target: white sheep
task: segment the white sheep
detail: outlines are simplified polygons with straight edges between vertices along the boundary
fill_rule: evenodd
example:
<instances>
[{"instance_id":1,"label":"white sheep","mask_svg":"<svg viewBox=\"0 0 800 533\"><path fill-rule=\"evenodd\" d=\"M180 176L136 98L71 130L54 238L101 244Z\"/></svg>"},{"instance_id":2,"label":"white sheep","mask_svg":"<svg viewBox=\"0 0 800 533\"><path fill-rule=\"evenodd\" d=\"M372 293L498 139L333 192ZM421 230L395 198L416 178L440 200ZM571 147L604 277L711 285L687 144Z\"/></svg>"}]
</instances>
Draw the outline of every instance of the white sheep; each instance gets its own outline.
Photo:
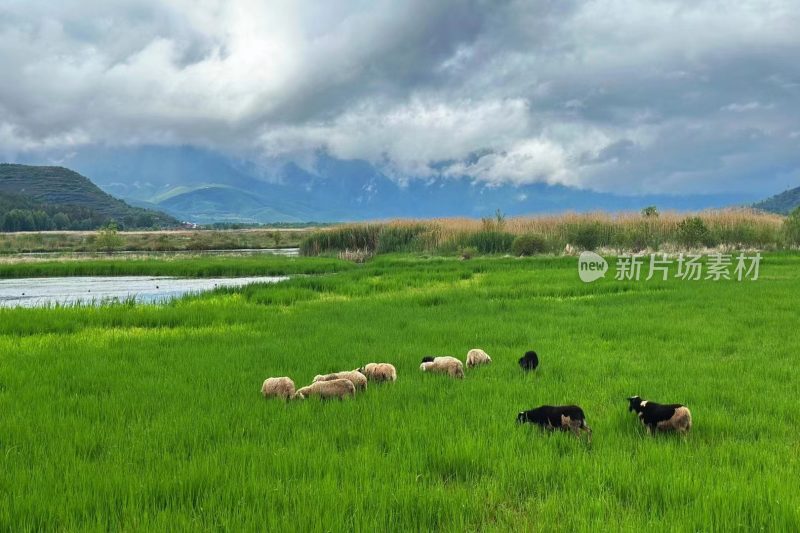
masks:
<instances>
[{"instance_id":1,"label":"white sheep","mask_svg":"<svg viewBox=\"0 0 800 533\"><path fill-rule=\"evenodd\" d=\"M323 381L330 381L336 379L346 379L352 382L356 389L357 390L365 390L367 387L367 378L362 373L355 371L345 371L322 375L315 375L314 382Z\"/></svg>"},{"instance_id":2,"label":"white sheep","mask_svg":"<svg viewBox=\"0 0 800 533\"><path fill-rule=\"evenodd\" d=\"M481 349L472 349L467 353L466 364L467 368L471 368L477 366L477 365L488 364L492 362L491 358L486 352Z\"/></svg>"},{"instance_id":3,"label":"white sheep","mask_svg":"<svg viewBox=\"0 0 800 533\"><path fill-rule=\"evenodd\" d=\"M389 381L396 381L397 377L396 369L392 364L386 363L370 363L357 370L361 373L366 376L369 380L378 382Z\"/></svg>"},{"instance_id":4,"label":"white sheep","mask_svg":"<svg viewBox=\"0 0 800 533\"><path fill-rule=\"evenodd\" d=\"M351 381L347 379L336 379L328 381L318 381L300 389L295 393L295 398L303 400L310 396L316 395L323 399L336 398L342 399L346 397L355 395L355 387Z\"/></svg>"},{"instance_id":5,"label":"white sheep","mask_svg":"<svg viewBox=\"0 0 800 533\"><path fill-rule=\"evenodd\" d=\"M440 357L437 357L432 361L423 362L419 369L425 372L445 373L454 378L459 379L464 379L464 370L462 362L454 357L448 356L444 356Z\"/></svg>"},{"instance_id":6,"label":"white sheep","mask_svg":"<svg viewBox=\"0 0 800 533\"><path fill-rule=\"evenodd\" d=\"M266 398L276 397L286 399L290 399L294 397L295 393L295 383L288 377L272 377L265 380L262 385L261 391L262 395Z\"/></svg>"}]
</instances>

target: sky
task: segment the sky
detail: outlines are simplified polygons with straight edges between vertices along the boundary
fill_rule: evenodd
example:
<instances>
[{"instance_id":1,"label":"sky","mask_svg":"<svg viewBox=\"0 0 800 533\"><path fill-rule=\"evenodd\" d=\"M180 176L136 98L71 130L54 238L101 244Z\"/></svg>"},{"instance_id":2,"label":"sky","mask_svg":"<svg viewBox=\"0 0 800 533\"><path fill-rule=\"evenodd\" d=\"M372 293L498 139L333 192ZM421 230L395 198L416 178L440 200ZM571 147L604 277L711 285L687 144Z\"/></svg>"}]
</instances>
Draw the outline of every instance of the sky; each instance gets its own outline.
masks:
<instances>
[{"instance_id":1,"label":"sky","mask_svg":"<svg viewBox=\"0 0 800 533\"><path fill-rule=\"evenodd\" d=\"M466 178L487 185L546 183L621 194L774 193L800 184L800 4L797 0L675 1L610 0L572 1L327 0L323 1L189 0L0 0L0 159L12 159L19 153L71 154L93 146L195 146L255 162L292 161L311 170L320 154L344 160L366 160L396 181Z\"/></svg>"}]
</instances>

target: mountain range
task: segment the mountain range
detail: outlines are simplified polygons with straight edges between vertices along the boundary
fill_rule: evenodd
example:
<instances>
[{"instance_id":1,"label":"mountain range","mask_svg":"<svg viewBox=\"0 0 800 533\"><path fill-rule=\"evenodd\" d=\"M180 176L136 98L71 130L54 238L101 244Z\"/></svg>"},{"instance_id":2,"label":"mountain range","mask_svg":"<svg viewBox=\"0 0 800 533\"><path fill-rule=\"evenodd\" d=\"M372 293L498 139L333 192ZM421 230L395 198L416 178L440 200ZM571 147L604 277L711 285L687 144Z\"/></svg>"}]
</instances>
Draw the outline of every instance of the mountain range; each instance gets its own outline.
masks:
<instances>
[{"instance_id":1,"label":"mountain range","mask_svg":"<svg viewBox=\"0 0 800 533\"><path fill-rule=\"evenodd\" d=\"M545 184L489 186L465 179L411 179L402 183L388 176L366 161L341 160L319 154L311 171L291 162L271 162L267 165L258 165L194 147L148 147L128 148L97 147L81 150L62 163L88 176L104 190L137 206L165 211L180 220L198 223L225 222L258 222L349 221L403 217L487 216L499 209L508 215L595 210L638 210L647 205L656 205L659 209L691 210L749 204L759 199L743 194L691 195L650 195L642 196L604 193Z\"/></svg>"},{"instance_id":2,"label":"mountain range","mask_svg":"<svg viewBox=\"0 0 800 533\"><path fill-rule=\"evenodd\" d=\"M0 230L11 231L62 229L79 230L95 229L113 221L119 226L127 228L175 227L179 221L164 213L129 205L103 191L87 178L67 168L51 166L34 166L14 164L0 164Z\"/></svg>"},{"instance_id":3,"label":"mountain range","mask_svg":"<svg viewBox=\"0 0 800 533\"><path fill-rule=\"evenodd\" d=\"M754 205L755 208L780 214L788 214L800 206L800 186L775 195Z\"/></svg>"}]
</instances>

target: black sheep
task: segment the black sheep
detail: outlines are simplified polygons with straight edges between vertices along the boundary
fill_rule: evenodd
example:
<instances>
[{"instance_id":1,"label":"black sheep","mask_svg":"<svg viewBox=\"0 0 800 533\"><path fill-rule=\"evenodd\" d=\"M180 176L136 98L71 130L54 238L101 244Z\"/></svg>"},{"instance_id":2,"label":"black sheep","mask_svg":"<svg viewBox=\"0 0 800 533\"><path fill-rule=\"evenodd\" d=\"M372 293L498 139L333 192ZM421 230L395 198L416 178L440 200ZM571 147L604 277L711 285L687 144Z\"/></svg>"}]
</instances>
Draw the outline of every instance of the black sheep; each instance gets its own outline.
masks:
<instances>
[{"instance_id":1,"label":"black sheep","mask_svg":"<svg viewBox=\"0 0 800 533\"><path fill-rule=\"evenodd\" d=\"M538 356L535 351L527 351L524 356L519 359L519 364L524 371L530 371L534 370L538 367L539 361Z\"/></svg>"},{"instance_id":2,"label":"black sheep","mask_svg":"<svg viewBox=\"0 0 800 533\"><path fill-rule=\"evenodd\" d=\"M581 430L588 432L589 440L591 440L591 430L585 421L585 416L583 410L579 407L574 405L560 406L550 406L544 405L531 410L520 412L517 417L517 423L531 423L536 424L543 429L552 430L559 429L563 431L569 430L579 437Z\"/></svg>"}]
</instances>

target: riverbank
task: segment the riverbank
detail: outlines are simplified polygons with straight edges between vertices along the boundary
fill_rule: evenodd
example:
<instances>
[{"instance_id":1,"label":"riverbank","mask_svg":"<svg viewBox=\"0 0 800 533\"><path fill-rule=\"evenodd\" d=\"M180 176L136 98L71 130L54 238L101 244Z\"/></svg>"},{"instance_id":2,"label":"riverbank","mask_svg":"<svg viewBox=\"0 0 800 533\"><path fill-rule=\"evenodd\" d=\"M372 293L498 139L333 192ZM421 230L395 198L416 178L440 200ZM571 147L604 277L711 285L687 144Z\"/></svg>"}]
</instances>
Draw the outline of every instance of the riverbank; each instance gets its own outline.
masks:
<instances>
[{"instance_id":1,"label":"riverbank","mask_svg":"<svg viewBox=\"0 0 800 533\"><path fill-rule=\"evenodd\" d=\"M317 228L275 228L265 229L252 229L220 230L178 230L117 232L107 233L99 231L49 232L30 232L0 233L0 256L24 253L55 252L110 252L121 251L132 252L139 251L146 252L225 250L292 248L299 247L301 240Z\"/></svg>"},{"instance_id":2,"label":"riverbank","mask_svg":"<svg viewBox=\"0 0 800 533\"><path fill-rule=\"evenodd\" d=\"M308 258L261 254L245 255L184 256L173 254L160 257L117 257L54 259L0 262L0 279L38 277L84 276L136 276L140 275L157 276L204 277L227 276L277 276L301 274L323 274L347 270L357 267L353 263L330 257Z\"/></svg>"}]
</instances>

